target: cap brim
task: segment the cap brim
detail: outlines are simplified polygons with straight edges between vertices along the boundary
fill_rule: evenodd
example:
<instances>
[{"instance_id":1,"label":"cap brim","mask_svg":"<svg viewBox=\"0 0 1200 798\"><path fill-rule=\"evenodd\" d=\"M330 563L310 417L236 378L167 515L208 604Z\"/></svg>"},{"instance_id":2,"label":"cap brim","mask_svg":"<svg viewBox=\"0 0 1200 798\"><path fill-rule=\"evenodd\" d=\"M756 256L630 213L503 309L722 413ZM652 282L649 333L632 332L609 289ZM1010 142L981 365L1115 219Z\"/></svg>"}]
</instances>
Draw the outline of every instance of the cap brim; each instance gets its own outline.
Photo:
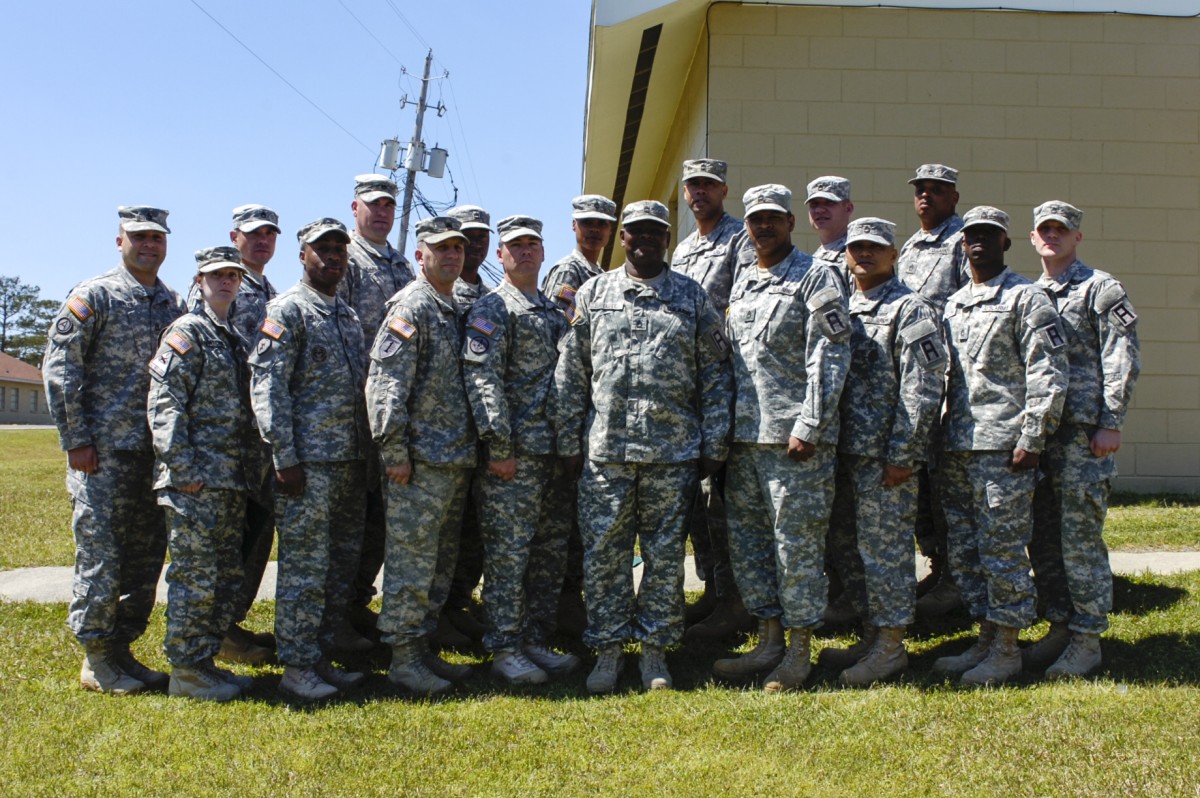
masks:
<instances>
[{"instance_id":1,"label":"cap brim","mask_svg":"<svg viewBox=\"0 0 1200 798\"><path fill-rule=\"evenodd\" d=\"M326 236L333 235L348 243L350 242L350 237L348 233L340 229L334 228L319 228L306 235L301 241L306 244L312 244Z\"/></svg>"},{"instance_id":2,"label":"cap brim","mask_svg":"<svg viewBox=\"0 0 1200 798\"><path fill-rule=\"evenodd\" d=\"M667 228L670 228L670 224L658 217L647 214L640 215L636 215L622 220L622 225L627 226L630 224L642 221L651 221L659 224Z\"/></svg>"},{"instance_id":3,"label":"cap brim","mask_svg":"<svg viewBox=\"0 0 1200 798\"><path fill-rule=\"evenodd\" d=\"M197 269L197 274L205 274L229 268L236 269L244 274L248 274L248 270L243 264L230 261L222 261L207 264Z\"/></svg>"},{"instance_id":4,"label":"cap brim","mask_svg":"<svg viewBox=\"0 0 1200 798\"><path fill-rule=\"evenodd\" d=\"M612 222L616 222L616 217L597 211L579 211L572 214L572 219L594 219Z\"/></svg>"},{"instance_id":5,"label":"cap brim","mask_svg":"<svg viewBox=\"0 0 1200 798\"><path fill-rule=\"evenodd\" d=\"M711 172L693 172L684 177L682 182L686 183L689 180L696 178L710 178L722 183L726 183L726 181L723 177Z\"/></svg>"},{"instance_id":6,"label":"cap brim","mask_svg":"<svg viewBox=\"0 0 1200 798\"><path fill-rule=\"evenodd\" d=\"M749 216L759 211L768 210L778 211L784 213L791 213L791 211L779 204L775 203L760 203L745 209L744 214L745 216Z\"/></svg>"},{"instance_id":7,"label":"cap brim","mask_svg":"<svg viewBox=\"0 0 1200 798\"><path fill-rule=\"evenodd\" d=\"M488 225L481 222L466 222L460 224L460 230L465 230L474 229L485 230L491 232L491 229Z\"/></svg>"},{"instance_id":8,"label":"cap brim","mask_svg":"<svg viewBox=\"0 0 1200 798\"><path fill-rule=\"evenodd\" d=\"M376 190L374 191L368 191L357 195L358 198L369 203L385 197L395 200L395 195L385 191Z\"/></svg>"},{"instance_id":9,"label":"cap brim","mask_svg":"<svg viewBox=\"0 0 1200 798\"><path fill-rule=\"evenodd\" d=\"M130 221L121 224L122 229L128 232L155 231L161 232L165 234L170 234L169 228L154 222L134 221Z\"/></svg>"},{"instance_id":10,"label":"cap brim","mask_svg":"<svg viewBox=\"0 0 1200 798\"><path fill-rule=\"evenodd\" d=\"M992 226L1002 230L1003 231L1008 232L1008 228L1001 223L991 220L974 220L967 223L965 223L961 229L966 229L970 227L981 226Z\"/></svg>"},{"instance_id":11,"label":"cap brim","mask_svg":"<svg viewBox=\"0 0 1200 798\"><path fill-rule=\"evenodd\" d=\"M842 198L829 192L818 191L811 194L805 200L806 204L815 199L826 199L837 202L846 201Z\"/></svg>"},{"instance_id":12,"label":"cap brim","mask_svg":"<svg viewBox=\"0 0 1200 798\"><path fill-rule=\"evenodd\" d=\"M267 220L252 220L234 228L238 231L245 233L249 233L266 226L273 227L278 234L282 232L278 225Z\"/></svg>"},{"instance_id":13,"label":"cap brim","mask_svg":"<svg viewBox=\"0 0 1200 798\"><path fill-rule=\"evenodd\" d=\"M1043 223L1047 221L1058 221L1071 230L1076 230L1079 228L1076 226L1063 215L1057 214L1048 214L1036 219L1034 225L1035 229Z\"/></svg>"},{"instance_id":14,"label":"cap brim","mask_svg":"<svg viewBox=\"0 0 1200 798\"><path fill-rule=\"evenodd\" d=\"M868 234L861 234L847 240L847 246L854 243L863 241L875 243L885 246L894 246L894 241L890 241L883 237L878 235Z\"/></svg>"},{"instance_id":15,"label":"cap brim","mask_svg":"<svg viewBox=\"0 0 1200 798\"><path fill-rule=\"evenodd\" d=\"M925 176L918 176L920 177L915 177L906 182L911 185L914 185L919 182L929 180L946 183L950 185L956 185L956 181L941 177Z\"/></svg>"},{"instance_id":16,"label":"cap brim","mask_svg":"<svg viewBox=\"0 0 1200 798\"><path fill-rule=\"evenodd\" d=\"M457 230L451 230L440 233L431 234L418 239L418 243L436 244L456 238L466 241L467 237Z\"/></svg>"},{"instance_id":17,"label":"cap brim","mask_svg":"<svg viewBox=\"0 0 1200 798\"><path fill-rule=\"evenodd\" d=\"M508 243L522 236L531 236L543 241L542 235L534 229L524 227L506 231L500 238L502 243Z\"/></svg>"}]
</instances>

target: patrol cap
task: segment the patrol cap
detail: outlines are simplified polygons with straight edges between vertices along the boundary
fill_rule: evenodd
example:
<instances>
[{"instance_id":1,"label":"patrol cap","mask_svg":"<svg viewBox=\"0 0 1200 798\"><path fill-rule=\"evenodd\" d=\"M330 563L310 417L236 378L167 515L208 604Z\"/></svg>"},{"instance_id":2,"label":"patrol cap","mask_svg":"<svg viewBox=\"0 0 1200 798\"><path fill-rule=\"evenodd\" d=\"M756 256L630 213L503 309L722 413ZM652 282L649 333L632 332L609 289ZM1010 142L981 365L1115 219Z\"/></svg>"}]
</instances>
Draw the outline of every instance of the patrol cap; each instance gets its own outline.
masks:
<instances>
[{"instance_id":1,"label":"patrol cap","mask_svg":"<svg viewBox=\"0 0 1200 798\"><path fill-rule=\"evenodd\" d=\"M626 226L632 223L640 221L653 221L670 228L669 211L665 204L652 200L643 200L628 203L622 211L621 222L622 226Z\"/></svg>"},{"instance_id":2,"label":"patrol cap","mask_svg":"<svg viewBox=\"0 0 1200 798\"><path fill-rule=\"evenodd\" d=\"M333 217L324 217L304 225L297 233L297 238L303 244L311 244L328 234L333 234L349 244L350 237L343 223Z\"/></svg>"},{"instance_id":3,"label":"patrol cap","mask_svg":"<svg viewBox=\"0 0 1200 798\"><path fill-rule=\"evenodd\" d=\"M791 214L791 208L792 192L785 186L778 184L765 184L747 190L743 197L744 215L748 216L758 211L767 210L774 210Z\"/></svg>"},{"instance_id":4,"label":"patrol cap","mask_svg":"<svg viewBox=\"0 0 1200 798\"><path fill-rule=\"evenodd\" d=\"M1081 226L1083 211L1063 201L1052 200L1039 205L1033 212L1035 229L1044 222L1050 220L1057 220L1072 230L1078 230Z\"/></svg>"},{"instance_id":5,"label":"patrol cap","mask_svg":"<svg viewBox=\"0 0 1200 798\"><path fill-rule=\"evenodd\" d=\"M895 246L895 223L878 217L865 217L850 221L847 230L847 245L861 241L868 241L887 246Z\"/></svg>"},{"instance_id":6,"label":"patrol cap","mask_svg":"<svg viewBox=\"0 0 1200 798\"><path fill-rule=\"evenodd\" d=\"M826 199L837 202L845 202L850 200L850 180L837 176L823 176L815 179L808 184L807 191L806 203L810 202L815 199Z\"/></svg>"},{"instance_id":7,"label":"patrol cap","mask_svg":"<svg viewBox=\"0 0 1200 798\"><path fill-rule=\"evenodd\" d=\"M398 187L389 177L375 173L358 175L355 178L356 185L355 196L369 203L384 197L396 198L398 191Z\"/></svg>"},{"instance_id":8,"label":"patrol cap","mask_svg":"<svg viewBox=\"0 0 1200 798\"><path fill-rule=\"evenodd\" d=\"M710 178L725 184L728 165L725 161L714 159L695 159L683 161L683 182L696 178Z\"/></svg>"},{"instance_id":9,"label":"patrol cap","mask_svg":"<svg viewBox=\"0 0 1200 798\"><path fill-rule=\"evenodd\" d=\"M490 231L490 214L480 206L472 205L459 205L447 211L446 215L458 220L460 224L460 230L475 229L481 229Z\"/></svg>"},{"instance_id":10,"label":"patrol cap","mask_svg":"<svg viewBox=\"0 0 1200 798\"><path fill-rule=\"evenodd\" d=\"M997 208L990 206L977 206L966 212L963 216L963 228L980 225L990 225L998 227L1007 232L1010 220L1008 214Z\"/></svg>"},{"instance_id":11,"label":"patrol cap","mask_svg":"<svg viewBox=\"0 0 1200 798\"><path fill-rule=\"evenodd\" d=\"M169 235L170 231L166 224L166 221L169 211L148 206L119 206L118 211L120 226L123 230L130 232L147 231L155 230Z\"/></svg>"},{"instance_id":12,"label":"patrol cap","mask_svg":"<svg viewBox=\"0 0 1200 798\"><path fill-rule=\"evenodd\" d=\"M500 220L497 224L497 229L501 242L507 243L523 236L533 236L541 240L543 225L541 221L529 216L513 215Z\"/></svg>"},{"instance_id":13,"label":"patrol cap","mask_svg":"<svg viewBox=\"0 0 1200 798\"><path fill-rule=\"evenodd\" d=\"M267 225L273 227L277 233L281 232L278 215L275 211L265 205L257 204L246 204L232 210L234 230L245 233L249 233Z\"/></svg>"},{"instance_id":14,"label":"patrol cap","mask_svg":"<svg viewBox=\"0 0 1200 798\"><path fill-rule=\"evenodd\" d=\"M602 195L594 194L577 196L572 202L572 219L597 219L612 222L616 222L616 204L610 199Z\"/></svg>"},{"instance_id":15,"label":"patrol cap","mask_svg":"<svg viewBox=\"0 0 1200 798\"><path fill-rule=\"evenodd\" d=\"M933 180L948 183L956 186L958 178L958 170L942 164L923 164L917 168L915 176L907 182L913 184L925 180Z\"/></svg>"},{"instance_id":16,"label":"patrol cap","mask_svg":"<svg viewBox=\"0 0 1200 798\"><path fill-rule=\"evenodd\" d=\"M216 246L198 250L194 253L197 264L197 274L205 274L229 268L236 269L243 273L248 271L242 264L240 253L236 248L229 246Z\"/></svg>"},{"instance_id":17,"label":"patrol cap","mask_svg":"<svg viewBox=\"0 0 1200 798\"><path fill-rule=\"evenodd\" d=\"M438 216L425 219L418 222L416 228L416 237L418 242L432 245L456 238L466 241L466 237L460 230L460 224L458 220L449 216Z\"/></svg>"}]
</instances>

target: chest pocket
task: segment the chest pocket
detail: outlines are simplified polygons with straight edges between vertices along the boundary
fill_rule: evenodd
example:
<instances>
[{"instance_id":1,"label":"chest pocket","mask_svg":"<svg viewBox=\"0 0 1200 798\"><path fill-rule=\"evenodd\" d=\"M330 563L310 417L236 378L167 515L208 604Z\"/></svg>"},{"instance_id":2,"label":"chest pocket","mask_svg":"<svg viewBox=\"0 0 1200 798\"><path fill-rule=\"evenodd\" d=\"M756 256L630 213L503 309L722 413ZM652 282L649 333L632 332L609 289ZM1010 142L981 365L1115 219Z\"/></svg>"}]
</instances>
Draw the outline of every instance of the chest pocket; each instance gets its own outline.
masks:
<instances>
[{"instance_id":1,"label":"chest pocket","mask_svg":"<svg viewBox=\"0 0 1200 798\"><path fill-rule=\"evenodd\" d=\"M518 316L518 325L523 333L516 336L517 348L516 359L530 369L538 371L556 358L557 340L553 326L548 317L537 311L527 311Z\"/></svg>"},{"instance_id":2,"label":"chest pocket","mask_svg":"<svg viewBox=\"0 0 1200 798\"><path fill-rule=\"evenodd\" d=\"M686 305L675 305L660 308L656 312L648 314L654 341L656 342L654 353L656 358L661 359L677 357L685 350L685 339L692 339L696 326L695 309Z\"/></svg>"},{"instance_id":3,"label":"chest pocket","mask_svg":"<svg viewBox=\"0 0 1200 798\"><path fill-rule=\"evenodd\" d=\"M752 336L766 342L772 342L788 334L788 317L790 309L797 304L797 296L800 286L799 282L787 282L769 287L761 299L752 332Z\"/></svg>"},{"instance_id":4,"label":"chest pocket","mask_svg":"<svg viewBox=\"0 0 1200 798\"><path fill-rule=\"evenodd\" d=\"M627 318L622 305L616 301L598 301L589 307L591 335L592 339L593 356L600 359L625 357L628 353L628 345L631 335Z\"/></svg>"},{"instance_id":5,"label":"chest pocket","mask_svg":"<svg viewBox=\"0 0 1200 798\"><path fill-rule=\"evenodd\" d=\"M973 308L968 326L970 338L968 352L972 359L979 360L985 346L994 338L1003 334L1004 329L1013 311L1013 304L1010 300L999 304L986 304L977 306Z\"/></svg>"},{"instance_id":6,"label":"chest pocket","mask_svg":"<svg viewBox=\"0 0 1200 798\"><path fill-rule=\"evenodd\" d=\"M870 364L876 364L885 359L885 353L891 349L890 337L894 313L877 316L851 316L852 335L851 340L852 358Z\"/></svg>"}]
</instances>

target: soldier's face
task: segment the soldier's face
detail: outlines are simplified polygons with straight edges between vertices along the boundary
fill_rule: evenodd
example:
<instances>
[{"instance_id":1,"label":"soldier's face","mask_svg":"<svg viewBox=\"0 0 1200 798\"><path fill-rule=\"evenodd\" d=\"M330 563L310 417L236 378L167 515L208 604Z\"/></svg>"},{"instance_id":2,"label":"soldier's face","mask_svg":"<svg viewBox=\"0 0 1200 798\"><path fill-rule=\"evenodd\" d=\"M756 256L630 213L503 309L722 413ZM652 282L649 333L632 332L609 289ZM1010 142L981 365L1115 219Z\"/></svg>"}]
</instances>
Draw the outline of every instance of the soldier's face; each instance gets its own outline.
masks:
<instances>
[{"instance_id":1,"label":"soldier's face","mask_svg":"<svg viewBox=\"0 0 1200 798\"><path fill-rule=\"evenodd\" d=\"M257 267L259 271L270 261L274 254L278 236L278 230L269 225L265 225L245 234L239 230L231 231L230 237L232 242L241 255L243 262Z\"/></svg>"},{"instance_id":2,"label":"soldier's face","mask_svg":"<svg viewBox=\"0 0 1200 798\"><path fill-rule=\"evenodd\" d=\"M897 255L896 247L869 241L855 241L847 246L847 260L849 268L859 285L867 290L885 281L892 276Z\"/></svg>"},{"instance_id":3,"label":"soldier's face","mask_svg":"<svg viewBox=\"0 0 1200 798\"><path fill-rule=\"evenodd\" d=\"M198 275L196 279L207 304L227 307L235 298L242 279L242 271L232 268L224 268L216 271Z\"/></svg>"},{"instance_id":4,"label":"soldier's face","mask_svg":"<svg viewBox=\"0 0 1200 798\"><path fill-rule=\"evenodd\" d=\"M710 177L694 177L684 182L684 200L697 219L708 219L716 217L724 211L723 204L728 192L728 185Z\"/></svg>"},{"instance_id":5,"label":"soldier's face","mask_svg":"<svg viewBox=\"0 0 1200 798\"><path fill-rule=\"evenodd\" d=\"M453 238L430 245L424 242L420 243L416 252L416 258L426 278L440 293L447 294L452 292L454 283L461 273L465 255L464 239Z\"/></svg>"},{"instance_id":6,"label":"soldier's face","mask_svg":"<svg viewBox=\"0 0 1200 798\"><path fill-rule=\"evenodd\" d=\"M544 247L541 239L530 235L524 235L500 245L497 254L503 265L505 272L515 284L528 283L531 278L535 281L544 259Z\"/></svg>"},{"instance_id":7,"label":"soldier's face","mask_svg":"<svg viewBox=\"0 0 1200 798\"><path fill-rule=\"evenodd\" d=\"M490 233L487 229L471 228L460 231L468 238L464 247L464 260L463 269L468 270L473 270L478 268L486 258L490 240Z\"/></svg>"},{"instance_id":8,"label":"soldier's face","mask_svg":"<svg viewBox=\"0 0 1200 798\"><path fill-rule=\"evenodd\" d=\"M791 246L791 234L794 230L795 218L793 214L775 210L761 210L746 216L745 225L756 252L760 257L771 255Z\"/></svg>"},{"instance_id":9,"label":"soldier's face","mask_svg":"<svg viewBox=\"0 0 1200 798\"><path fill-rule=\"evenodd\" d=\"M1030 233L1030 240L1035 250L1041 258L1058 260L1074 257L1078 246L1083 236L1081 231L1072 229L1057 220L1046 220Z\"/></svg>"},{"instance_id":10,"label":"soldier's face","mask_svg":"<svg viewBox=\"0 0 1200 798\"><path fill-rule=\"evenodd\" d=\"M661 224L647 220L642 220L623 226L620 235L621 244L629 261L636 266L652 266L664 262L670 234L669 228Z\"/></svg>"},{"instance_id":11,"label":"soldier's face","mask_svg":"<svg viewBox=\"0 0 1200 798\"><path fill-rule=\"evenodd\" d=\"M380 244L385 243L394 225L396 204L394 199L390 197L382 197L368 203L358 200L353 201L351 206L354 213L357 232L361 235L374 243Z\"/></svg>"},{"instance_id":12,"label":"soldier's face","mask_svg":"<svg viewBox=\"0 0 1200 798\"><path fill-rule=\"evenodd\" d=\"M924 229L930 229L937 226L954 213L960 195L952 184L936 180L922 180L914 183L914 207Z\"/></svg>"},{"instance_id":13,"label":"soldier's face","mask_svg":"<svg viewBox=\"0 0 1200 798\"><path fill-rule=\"evenodd\" d=\"M159 231L150 230L131 232L122 229L116 240L125 267L135 273L154 275L164 261L167 253L167 236Z\"/></svg>"},{"instance_id":14,"label":"soldier's face","mask_svg":"<svg viewBox=\"0 0 1200 798\"><path fill-rule=\"evenodd\" d=\"M846 230L853 211L853 203L846 201L836 201L823 198L815 198L807 203L809 220L813 229L820 231L833 231L839 235Z\"/></svg>"},{"instance_id":15,"label":"soldier's face","mask_svg":"<svg viewBox=\"0 0 1200 798\"><path fill-rule=\"evenodd\" d=\"M990 224L975 224L963 229L963 246L970 264L977 269L989 270L1004 267L1004 254L1012 244L1003 228Z\"/></svg>"},{"instance_id":16,"label":"soldier's face","mask_svg":"<svg viewBox=\"0 0 1200 798\"><path fill-rule=\"evenodd\" d=\"M614 223L599 219L573 219L572 227L575 233L577 246L583 251L596 251L604 249L608 244L612 235Z\"/></svg>"},{"instance_id":17,"label":"soldier's face","mask_svg":"<svg viewBox=\"0 0 1200 798\"><path fill-rule=\"evenodd\" d=\"M345 274L348 260L347 251L347 243L339 235L327 234L312 243L303 245L300 256L304 269L304 282L316 290L328 296L334 296L338 284Z\"/></svg>"}]
</instances>

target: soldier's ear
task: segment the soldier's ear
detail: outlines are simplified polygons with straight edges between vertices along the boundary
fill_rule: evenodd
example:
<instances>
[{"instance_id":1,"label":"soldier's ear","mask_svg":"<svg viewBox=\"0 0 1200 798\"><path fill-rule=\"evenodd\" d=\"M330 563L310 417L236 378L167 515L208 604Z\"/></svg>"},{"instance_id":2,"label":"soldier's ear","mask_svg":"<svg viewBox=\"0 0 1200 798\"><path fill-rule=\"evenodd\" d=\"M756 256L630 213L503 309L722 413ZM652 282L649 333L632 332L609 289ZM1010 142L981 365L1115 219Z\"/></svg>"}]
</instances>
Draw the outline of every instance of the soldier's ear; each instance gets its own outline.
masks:
<instances>
[{"instance_id":1,"label":"soldier's ear","mask_svg":"<svg viewBox=\"0 0 1200 798\"><path fill-rule=\"evenodd\" d=\"M1012 244L1012 240L1005 234L1005 241L1003 249L1006 253L1009 250Z\"/></svg>"}]
</instances>

